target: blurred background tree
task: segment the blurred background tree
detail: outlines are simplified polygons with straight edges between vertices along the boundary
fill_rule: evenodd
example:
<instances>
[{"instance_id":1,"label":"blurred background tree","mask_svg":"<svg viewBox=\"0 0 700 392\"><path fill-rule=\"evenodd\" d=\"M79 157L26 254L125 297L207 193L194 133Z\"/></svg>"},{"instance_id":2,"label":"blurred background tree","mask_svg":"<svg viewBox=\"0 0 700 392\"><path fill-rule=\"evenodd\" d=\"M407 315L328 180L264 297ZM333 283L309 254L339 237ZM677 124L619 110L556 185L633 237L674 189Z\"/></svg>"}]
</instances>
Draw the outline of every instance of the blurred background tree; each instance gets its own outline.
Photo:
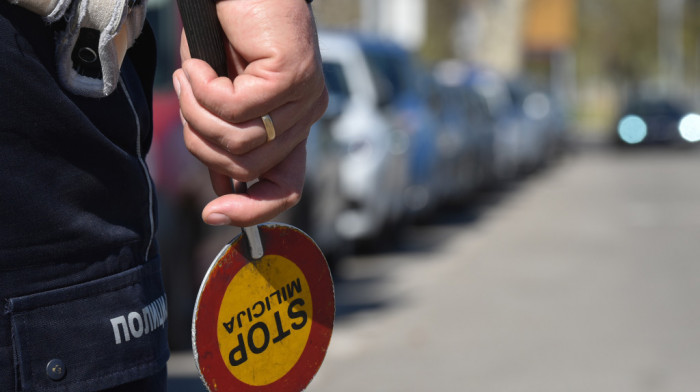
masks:
<instances>
[{"instance_id":1,"label":"blurred background tree","mask_svg":"<svg viewBox=\"0 0 700 392\"><path fill-rule=\"evenodd\" d=\"M424 44L421 49L421 53L426 60L431 61L435 61L447 58L452 58L456 56L454 39L453 38L455 27L458 23L459 19L462 14L463 0L433 0L428 2L426 32L426 39Z\"/></svg>"},{"instance_id":2,"label":"blurred background tree","mask_svg":"<svg viewBox=\"0 0 700 392\"><path fill-rule=\"evenodd\" d=\"M592 75L606 75L615 80L637 82L652 75L657 70L657 13L656 0L588 0L579 2L580 21L579 34L580 38L576 47L579 67L579 74L583 76Z\"/></svg>"}]
</instances>

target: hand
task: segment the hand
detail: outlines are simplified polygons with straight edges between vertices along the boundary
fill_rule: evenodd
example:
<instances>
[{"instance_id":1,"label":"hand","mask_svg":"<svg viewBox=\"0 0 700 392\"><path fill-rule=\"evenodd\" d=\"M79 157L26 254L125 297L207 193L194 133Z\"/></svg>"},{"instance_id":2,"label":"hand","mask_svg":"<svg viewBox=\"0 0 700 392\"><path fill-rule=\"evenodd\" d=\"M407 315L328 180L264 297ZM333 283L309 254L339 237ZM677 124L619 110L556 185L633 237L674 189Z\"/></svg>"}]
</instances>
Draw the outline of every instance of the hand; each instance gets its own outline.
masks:
<instances>
[{"instance_id":1,"label":"hand","mask_svg":"<svg viewBox=\"0 0 700 392\"><path fill-rule=\"evenodd\" d=\"M174 72L173 82L180 100L185 143L190 152L209 168L213 188L218 196L203 209L202 216L206 224L248 226L267 221L300 201L304 180L306 154L305 145L311 125L321 117L328 104L328 95L324 82L315 26L311 9L303 0L220 0L217 4L217 13L228 41L227 50L230 77L219 77L207 63L191 58L184 34L181 45L182 68ZM231 179L246 182L259 179L245 194L232 194ZM274 122L277 137L269 143L261 117L268 113Z\"/></svg>"}]
</instances>

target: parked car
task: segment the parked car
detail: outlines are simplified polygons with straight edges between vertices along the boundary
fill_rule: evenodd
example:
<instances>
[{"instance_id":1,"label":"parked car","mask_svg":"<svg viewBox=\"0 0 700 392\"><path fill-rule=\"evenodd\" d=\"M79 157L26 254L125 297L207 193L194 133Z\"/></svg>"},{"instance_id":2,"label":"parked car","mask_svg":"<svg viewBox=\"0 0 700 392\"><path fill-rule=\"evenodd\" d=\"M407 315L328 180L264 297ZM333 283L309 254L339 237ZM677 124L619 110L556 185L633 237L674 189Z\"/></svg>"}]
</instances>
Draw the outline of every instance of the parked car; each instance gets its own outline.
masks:
<instances>
[{"instance_id":1,"label":"parked car","mask_svg":"<svg viewBox=\"0 0 700 392\"><path fill-rule=\"evenodd\" d=\"M523 110L528 117L540 123L545 129L547 136L546 157L547 163L565 153L569 146L570 142L570 129L568 108L564 102L553 94L541 88L532 90L526 95L523 101Z\"/></svg>"},{"instance_id":2,"label":"parked car","mask_svg":"<svg viewBox=\"0 0 700 392\"><path fill-rule=\"evenodd\" d=\"M479 189L489 186L494 183L497 179L495 175L497 151L496 136L496 120L489 110L488 103L485 98L481 95L472 87L468 85L461 88L461 94L465 103L465 108L468 119L468 128L477 145L476 151L477 155L476 188Z\"/></svg>"},{"instance_id":3,"label":"parked car","mask_svg":"<svg viewBox=\"0 0 700 392\"><path fill-rule=\"evenodd\" d=\"M509 181L517 178L521 170L526 154L523 146L528 135L529 130L521 112L514 101L506 79L492 70L479 68L470 68L465 84L484 102L492 125L492 160L491 171L492 181L497 182Z\"/></svg>"},{"instance_id":4,"label":"parked car","mask_svg":"<svg viewBox=\"0 0 700 392\"><path fill-rule=\"evenodd\" d=\"M452 198L451 202L462 202L465 198L481 189L493 179L494 161L494 122L485 100L468 82L469 69L461 62L454 60L448 60L437 65L434 69L434 73L437 84L444 87L443 101L436 105L435 111L442 117L448 116L453 119L447 121L459 129L461 134L461 151L458 156L456 181L460 184L456 199ZM442 144L438 137L438 147Z\"/></svg>"},{"instance_id":5,"label":"parked car","mask_svg":"<svg viewBox=\"0 0 700 392\"><path fill-rule=\"evenodd\" d=\"M376 75L371 67L359 41L356 37L345 33L320 31L319 38L325 73L333 78L342 92L331 96L331 100L342 99L342 109L328 126L328 130L339 147L338 185L343 206L335 221L334 228L342 238L354 242L379 240L386 233L385 229L399 220L401 216L402 195L406 181L406 144L401 134L396 131L392 122L383 111L387 102L386 90L381 89ZM335 100L330 106L339 104Z\"/></svg>"},{"instance_id":6,"label":"parked car","mask_svg":"<svg viewBox=\"0 0 700 392\"><path fill-rule=\"evenodd\" d=\"M467 110L467 103L463 96L461 86L455 85L438 73L434 73L428 100L437 122L436 143L438 158L438 169L435 175L439 177L438 195L441 204L453 205L463 202L477 187L479 160L478 144L475 135L470 126Z\"/></svg>"},{"instance_id":7,"label":"parked car","mask_svg":"<svg viewBox=\"0 0 700 392\"><path fill-rule=\"evenodd\" d=\"M419 65L414 54L393 41L368 35L357 35L354 39L360 47L366 60L375 76L383 100L382 108L403 140L407 141L408 173L408 185L404 192L405 215L416 218L426 217L438 204L439 200L440 177L435 173L438 169L438 153L436 144L437 122L426 99L429 80L430 76L424 68Z\"/></svg>"},{"instance_id":8,"label":"parked car","mask_svg":"<svg viewBox=\"0 0 700 392\"><path fill-rule=\"evenodd\" d=\"M566 120L562 108L544 90L533 88L523 77L512 79L507 78L492 70L476 68L470 71L467 83L485 99L494 123L494 160L493 173L496 180L501 182L517 179L523 174L536 170L551 160L566 142Z\"/></svg>"},{"instance_id":9,"label":"parked car","mask_svg":"<svg viewBox=\"0 0 700 392\"><path fill-rule=\"evenodd\" d=\"M524 81L512 81L507 82L513 102L515 111L519 119L520 126L523 132L520 141L521 160L518 167L521 172L531 172L543 166L553 156L556 131L553 103L549 96L540 90L534 88Z\"/></svg>"}]
</instances>

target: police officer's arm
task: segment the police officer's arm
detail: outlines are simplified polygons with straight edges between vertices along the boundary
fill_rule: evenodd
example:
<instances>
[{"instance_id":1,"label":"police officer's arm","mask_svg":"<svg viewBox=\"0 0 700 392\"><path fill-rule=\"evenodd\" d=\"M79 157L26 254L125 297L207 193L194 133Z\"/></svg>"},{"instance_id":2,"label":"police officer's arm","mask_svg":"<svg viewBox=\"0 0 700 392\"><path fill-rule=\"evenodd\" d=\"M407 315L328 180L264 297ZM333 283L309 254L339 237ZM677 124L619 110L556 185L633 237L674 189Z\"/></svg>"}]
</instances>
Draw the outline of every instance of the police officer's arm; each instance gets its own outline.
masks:
<instances>
[{"instance_id":1,"label":"police officer's arm","mask_svg":"<svg viewBox=\"0 0 700 392\"><path fill-rule=\"evenodd\" d=\"M325 111L328 99L323 77L315 27L311 9L304 0L219 0L217 4L217 13L229 42L229 71L232 79L218 77L208 64L190 57L184 34L181 49L184 66L173 74L174 86L179 93L186 145L193 154L209 167L213 186L219 196L203 209L203 218L208 224L245 226L269 220L300 200L304 180L306 140L310 127ZM248 189L247 195L231 195L230 177L240 181L261 180ZM268 113L273 120L277 137L270 142L260 117Z\"/></svg>"}]
</instances>

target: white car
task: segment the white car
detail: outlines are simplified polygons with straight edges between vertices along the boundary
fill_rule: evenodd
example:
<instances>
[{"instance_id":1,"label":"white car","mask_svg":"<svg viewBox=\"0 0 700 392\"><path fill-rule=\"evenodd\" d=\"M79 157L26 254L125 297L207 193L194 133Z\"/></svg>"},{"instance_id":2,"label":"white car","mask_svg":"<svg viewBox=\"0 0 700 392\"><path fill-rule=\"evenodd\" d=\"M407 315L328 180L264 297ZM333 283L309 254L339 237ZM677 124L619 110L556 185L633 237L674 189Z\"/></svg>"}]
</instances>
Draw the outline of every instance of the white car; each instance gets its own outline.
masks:
<instances>
[{"instance_id":1,"label":"white car","mask_svg":"<svg viewBox=\"0 0 700 392\"><path fill-rule=\"evenodd\" d=\"M348 34L322 31L318 34L326 79L333 77L338 91L331 92L331 101L331 105L342 105L342 109L329 128L331 135L340 146L339 181L340 195L343 199L344 206L336 219L335 228L340 236L351 241L378 240L385 234L384 230L400 219L402 192L406 183L405 143L382 111L384 96L357 40Z\"/></svg>"}]
</instances>

